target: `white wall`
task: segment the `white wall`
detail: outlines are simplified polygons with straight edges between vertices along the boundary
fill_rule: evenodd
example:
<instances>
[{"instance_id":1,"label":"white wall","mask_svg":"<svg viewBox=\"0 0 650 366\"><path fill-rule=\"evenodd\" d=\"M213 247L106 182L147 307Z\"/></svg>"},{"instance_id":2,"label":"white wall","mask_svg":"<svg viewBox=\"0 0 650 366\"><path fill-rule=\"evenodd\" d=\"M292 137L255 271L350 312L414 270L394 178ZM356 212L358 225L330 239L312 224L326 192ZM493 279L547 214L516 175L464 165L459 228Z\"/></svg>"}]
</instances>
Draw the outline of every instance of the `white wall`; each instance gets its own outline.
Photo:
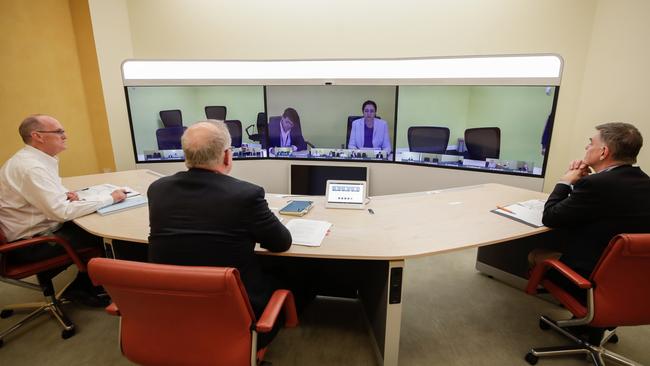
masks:
<instances>
[{"instance_id":1,"label":"white wall","mask_svg":"<svg viewBox=\"0 0 650 366\"><path fill-rule=\"evenodd\" d=\"M594 133L593 126L600 123L614 121L630 122L635 124L645 138L645 145L642 149L637 162L646 173L650 173L650 109L648 105L650 98L650 49L648 41L650 37L650 0L601 0L596 11L591 43L585 68L584 79L577 117L572 133L574 137L567 160L574 156L581 157L588 138Z\"/></svg>"},{"instance_id":2,"label":"white wall","mask_svg":"<svg viewBox=\"0 0 650 366\"><path fill-rule=\"evenodd\" d=\"M582 143L593 125L599 121L627 119L638 124L647 123L648 113L642 101L649 100L643 86L647 85L648 27L643 21L649 6L645 0L551 0L541 1L497 0L421 1L417 0L387 1L370 0L313 2L292 0L273 2L258 0L222 1L198 0L118 0L112 1L90 0L90 5L118 170L134 168L124 97L119 78L119 64L124 58L185 59L307 59L330 58L381 58L490 54L559 53L565 61L545 189L551 189L555 179L563 173L568 160L581 155ZM640 163L649 161L647 147ZM612 72L611 65L620 66Z\"/></svg>"}]
</instances>

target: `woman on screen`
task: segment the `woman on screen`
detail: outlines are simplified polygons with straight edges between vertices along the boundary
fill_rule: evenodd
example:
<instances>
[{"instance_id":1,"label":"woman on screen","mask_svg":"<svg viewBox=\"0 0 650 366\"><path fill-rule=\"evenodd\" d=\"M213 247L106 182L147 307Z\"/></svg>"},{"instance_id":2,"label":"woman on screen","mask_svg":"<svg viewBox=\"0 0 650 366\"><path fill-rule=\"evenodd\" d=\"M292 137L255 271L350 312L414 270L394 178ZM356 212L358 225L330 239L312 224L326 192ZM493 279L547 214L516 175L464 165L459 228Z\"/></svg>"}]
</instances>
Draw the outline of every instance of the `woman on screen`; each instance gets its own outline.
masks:
<instances>
[{"instance_id":1,"label":"woman on screen","mask_svg":"<svg viewBox=\"0 0 650 366\"><path fill-rule=\"evenodd\" d=\"M302 135L300 123L300 118L297 111L293 108L286 108L283 113L282 117L278 120L273 120L269 122L268 130L269 136L269 147L291 147L295 151L307 150L307 145Z\"/></svg>"},{"instance_id":2,"label":"woman on screen","mask_svg":"<svg viewBox=\"0 0 650 366\"><path fill-rule=\"evenodd\" d=\"M380 149L385 151L390 155L391 149L391 143L389 135L387 122L376 117L377 106L375 102L371 100L367 100L362 104L363 118L353 121L350 133L350 138L348 145L348 149Z\"/></svg>"}]
</instances>

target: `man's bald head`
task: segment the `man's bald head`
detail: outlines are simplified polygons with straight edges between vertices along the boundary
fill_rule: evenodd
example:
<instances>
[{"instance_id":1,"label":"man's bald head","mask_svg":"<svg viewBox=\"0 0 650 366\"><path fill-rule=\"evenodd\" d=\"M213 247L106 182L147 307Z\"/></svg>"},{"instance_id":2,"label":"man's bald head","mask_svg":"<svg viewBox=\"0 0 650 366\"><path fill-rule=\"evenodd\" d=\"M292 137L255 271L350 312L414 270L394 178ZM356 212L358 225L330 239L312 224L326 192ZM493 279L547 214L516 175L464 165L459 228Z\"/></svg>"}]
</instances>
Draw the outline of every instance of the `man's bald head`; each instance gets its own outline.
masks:
<instances>
[{"instance_id":1,"label":"man's bald head","mask_svg":"<svg viewBox=\"0 0 650 366\"><path fill-rule=\"evenodd\" d=\"M42 114L34 114L25 118L21 123L19 127L19 133L21 137L25 144L30 144L32 140L32 132L34 131L43 130L43 124L40 120L45 117L50 117Z\"/></svg>"},{"instance_id":2,"label":"man's bald head","mask_svg":"<svg viewBox=\"0 0 650 366\"><path fill-rule=\"evenodd\" d=\"M231 146L231 136L224 122L213 120L210 120L197 123L189 127L184 133L181 139L182 146L185 156L185 163L188 168L205 168L213 170L224 164L225 151Z\"/></svg>"}]
</instances>

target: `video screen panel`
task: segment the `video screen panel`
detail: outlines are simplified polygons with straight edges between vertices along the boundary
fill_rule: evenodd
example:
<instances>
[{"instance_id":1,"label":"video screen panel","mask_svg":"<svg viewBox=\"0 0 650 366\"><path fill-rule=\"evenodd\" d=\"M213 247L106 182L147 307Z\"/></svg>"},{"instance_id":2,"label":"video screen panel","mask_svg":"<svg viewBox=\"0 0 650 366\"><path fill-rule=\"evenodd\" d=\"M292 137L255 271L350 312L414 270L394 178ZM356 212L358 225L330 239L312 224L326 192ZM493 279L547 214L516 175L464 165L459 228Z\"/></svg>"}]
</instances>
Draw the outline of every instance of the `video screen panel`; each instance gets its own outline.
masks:
<instances>
[{"instance_id":1,"label":"video screen panel","mask_svg":"<svg viewBox=\"0 0 650 366\"><path fill-rule=\"evenodd\" d=\"M556 87L534 86L400 86L397 111L397 132L395 162L488 170L542 176L552 125L552 117L557 91Z\"/></svg>"},{"instance_id":2,"label":"video screen panel","mask_svg":"<svg viewBox=\"0 0 650 366\"><path fill-rule=\"evenodd\" d=\"M253 86L133 86L125 87L135 153L136 162L177 161L185 161L180 142L180 138L185 128L199 121L207 120L206 107L225 106L225 119L233 138L233 147L236 158L260 158L266 156L266 151L261 148L261 140L254 132L254 128L246 128L252 125L255 126L258 113L264 112L264 86L251 85ZM246 132L251 132L252 137L257 137L257 142Z\"/></svg>"},{"instance_id":3,"label":"video screen panel","mask_svg":"<svg viewBox=\"0 0 650 366\"><path fill-rule=\"evenodd\" d=\"M225 120L233 138L234 159L264 158L395 162L399 163L536 176L543 176L559 87L534 86L430 85L220 85L216 86L131 86L125 87L137 163L150 162L184 161L179 139L185 128L206 118L206 107L215 107L216 113L225 113ZM364 101L373 100L374 119L364 114Z\"/></svg>"},{"instance_id":4,"label":"video screen panel","mask_svg":"<svg viewBox=\"0 0 650 366\"><path fill-rule=\"evenodd\" d=\"M330 85L302 86L266 86L268 122L268 153L270 157L281 158L310 159L360 160L392 160L396 90L396 86L334 86ZM362 122L364 115L362 105L369 99L376 104L375 118L371 123L372 129L368 128L373 138L365 138ZM285 122L287 118L299 121Z\"/></svg>"}]
</instances>

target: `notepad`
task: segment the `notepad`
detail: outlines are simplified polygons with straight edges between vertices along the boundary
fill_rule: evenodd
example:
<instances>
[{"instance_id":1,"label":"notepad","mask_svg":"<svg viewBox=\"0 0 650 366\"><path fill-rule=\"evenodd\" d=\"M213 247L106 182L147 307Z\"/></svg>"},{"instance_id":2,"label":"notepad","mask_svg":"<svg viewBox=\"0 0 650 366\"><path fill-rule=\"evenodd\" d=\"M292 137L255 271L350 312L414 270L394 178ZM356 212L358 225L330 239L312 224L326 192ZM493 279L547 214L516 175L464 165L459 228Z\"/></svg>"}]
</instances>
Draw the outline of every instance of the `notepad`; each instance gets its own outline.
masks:
<instances>
[{"instance_id":1,"label":"notepad","mask_svg":"<svg viewBox=\"0 0 650 366\"><path fill-rule=\"evenodd\" d=\"M543 227L542 218L545 201L537 199L520 202L492 210L491 212L523 223L536 228Z\"/></svg>"},{"instance_id":2,"label":"notepad","mask_svg":"<svg viewBox=\"0 0 650 366\"><path fill-rule=\"evenodd\" d=\"M103 216L106 215L119 212L133 208L135 208L147 204L147 198L141 195L139 195L131 198L127 198L127 199L121 202L117 203L98 209L96 212Z\"/></svg>"},{"instance_id":3,"label":"notepad","mask_svg":"<svg viewBox=\"0 0 650 366\"><path fill-rule=\"evenodd\" d=\"M292 244L316 247L316 246L320 246L324 238L332 224L325 221L301 219L293 219L286 224L287 229L289 230L292 236Z\"/></svg>"}]
</instances>

